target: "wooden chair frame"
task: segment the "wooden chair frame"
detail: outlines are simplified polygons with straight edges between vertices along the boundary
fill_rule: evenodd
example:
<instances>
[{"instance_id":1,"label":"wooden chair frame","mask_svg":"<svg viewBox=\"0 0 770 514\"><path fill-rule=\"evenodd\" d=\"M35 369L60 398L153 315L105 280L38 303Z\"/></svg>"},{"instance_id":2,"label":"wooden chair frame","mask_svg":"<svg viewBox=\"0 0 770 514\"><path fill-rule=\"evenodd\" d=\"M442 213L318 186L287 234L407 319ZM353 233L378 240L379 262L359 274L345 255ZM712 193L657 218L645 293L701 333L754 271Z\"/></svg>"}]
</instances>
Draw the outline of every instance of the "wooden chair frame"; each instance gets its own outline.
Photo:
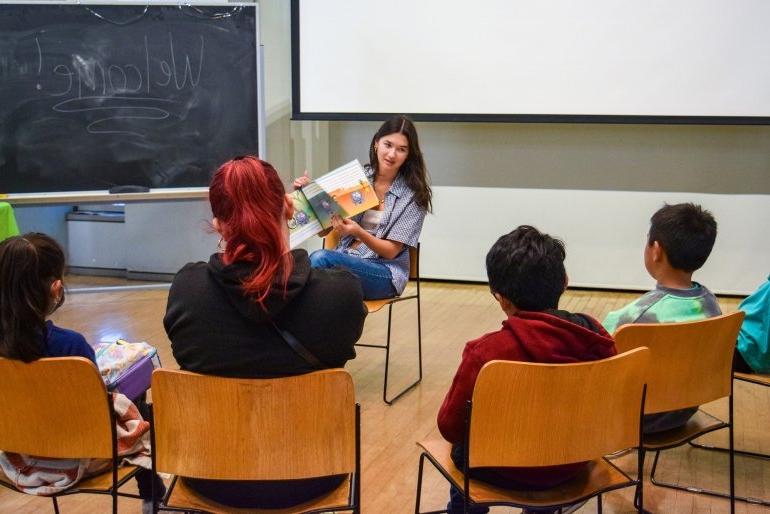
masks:
<instances>
[{"instance_id":1,"label":"wooden chair frame","mask_svg":"<svg viewBox=\"0 0 770 514\"><path fill-rule=\"evenodd\" d=\"M110 457L97 452L93 458L111 458L111 470L92 477L88 477L66 490L50 496L56 514L60 512L58 502L59 497L80 493L110 495L112 499L112 513L118 513L118 497L141 498L135 494L118 492L120 488L137 473L138 468L133 466L125 467L123 473L119 473L120 459L118 455L116 417L111 395L107 390L95 365L87 359L80 357L60 357L56 358L45 358L29 363L0 358L0 373L5 381L20 381L25 389L32 391L50 390L53 384L59 384L57 399L48 400L45 395L39 396L31 417L37 417L37 422L22 428L28 438L49 438L55 442L57 436L74 434L78 437L87 437L90 443L101 446L110 445ZM87 426L93 418L82 421L83 430L78 430L74 427L79 417L70 412L68 427L61 428L61 418L55 415L52 408L50 422L44 418L47 412L46 403L63 401L65 406L92 405L88 407L89 411L100 411L108 417L110 426L109 441L94 441L93 437L105 437ZM49 456L23 445L5 449L15 453L32 454L44 457ZM0 486L25 494L5 480L5 476L0 471ZM111 479L108 485L99 479L108 474ZM14 375L14 368L21 370L24 376L19 378ZM0 431L0 439L5 440L6 431L4 426ZM77 389L67 386L73 383L86 387ZM16 424L18 417L18 410L10 419ZM57 453L50 458L71 458ZM66 447L71 447L72 443L65 443ZM97 405L103 401L103 408ZM0 418L4 414L0 408ZM78 458L88 458L85 454ZM30 380L38 383L33 385ZM14 441L18 438L12 435ZM14 403L10 408L15 409Z\"/></svg>"},{"instance_id":2,"label":"wooden chair frame","mask_svg":"<svg viewBox=\"0 0 770 514\"><path fill-rule=\"evenodd\" d=\"M684 426L660 433L643 435L640 451L655 452L650 478L653 485L730 499L730 512L735 513L734 432L734 417L733 384L731 368L734 344L744 316L743 312L739 311L734 313L691 322L675 323L623 325L614 335L618 351L626 351L644 345L650 348L652 358L648 380L648 394L645 414L652 414L701 405L720 398L728 397L728 422L699 410ZM662 481L655 478L661 451L681 446L707 433L726 428L729 434L729 494ZM640 508L643 502L639 499Z\"/></svg>"},{"instance_id":3,"label":"wooden chair frame","mask_svg":"<svg viewBox=\"0 0 770 514\"><path fill-rule=\"evenodd\" d=\"M354 346L384 349L386 353L385 358L385 366L382 398L385 403L390 405L420 383L423 376L421 330L420 277L420 245L419 241L416 248L409 247L410 261L409 279L416 283L416 293L397 297L378 300L364 300L368 313L377 312L387 304L388 310L387 333L385 344L356 343ZM391 341L392 315L393 304L407 300L416 300L417 306L417 338L418 360L418 378L413 382L407 385L393 396L388 398L389 365ZM324 238L324 247L325 249L329 238L329 247L336 246L334 232Z\"/></svg>"},{"instance_id":4,"label":"wooden chair frame","mask_svg":"<svg viewBox=\"0 0 770 514\"><path fill-rule=\"evenodd\" d=\"M471 436L476 431L482 428L473 418L474 402L486 402L485 397L478 397L474 387L473 400L469 401L466 409L463 459L465 464L464 470L448 469L428 448L436 446L431 444L419 443L424 449L420 456L415 510L415 514L420 514L421 493L424 464L426 459L434 466L449 483L464 493L464 512L472 505L544 508L556 508L560 510L575 503L598 497L597 512L602 513L602 494L614 490L626 487L635 487L640 498L643 493L641 481L630 477L604 457L593 457L592 466L607 475L612 474L602 485L584 486L579 492L566 490L559 486L553 489L558 493L561 489L562 495L549 498L547 491L537 492L543 496L528 504L526 493L507 491L498 487L492 489L490 498L483 501L475 501L471 492L472 481L468 473L464 472L472 462L477 467L495 467L513 465L503 457L495 463L487 454L475 462L471 458L471 453L474 446ZM638 405L623 405L624 409L632 409L633 413L624 410L624 420L630 416L633 420L630 428L626 425L603 434L612 438L613 442L603 445L611 444L622 439L624 443L641 441L641 420L644 410L645 387L643 383L643 377L647 366L648 358L647 349L636 349L626 354L601 361L561 365L495 361L486 364L479 376L477 386L486 370L502 365L512 370L517 366L537 367L534 372L539 373L543 380L552 380L554 368L582 368L580 377L588 377L592 372L594 377L601 377L600 372L611 366L623 373L616 373L612 380L622 380L622 387L626 387L628 392L639 386L635 393L639 400ZM530 429L526 440L521 443L522 447L556 448L549 444L550 435L542 431L534 437ZM518 412L518 416L525 418L534 414L513 408L512 405L521 406L502 399L502 403L494 405L503 417L510 417L510 412ZM556 452L546 457L534 454L526 465L552 465L560 463L552 460ZM508 424L510 420L503 419L492 422L507 430L511 438L518 436L511 432ZM644 452L638 452L637 471L640 478L644 463ZM502 432L499 427L486 434L482 439L496 439ZM593 452L594 447L590 450L576 447L575 453L569 455L581 455L578 462L588 455L582 452ZM502 388L508 391L516 391L511 386L512 382L506 382ZM435 514L447 512L446 508L421 514ZM584 424L586 419L575 420L575 427ZM443 440L440 445L446 448L452 446ZM533 400L529 409L538 408ZM538 464L545 458L550 464ZM636 509L642 514L641 502ZM483 448L485 443L478 443L479 448ZM489 453L491 448L485 448L484 453ZM564 402L571 407L575 403ZM544 384L538 381L537 388ZM521 455L514 459L523 459ZM603 448L608 452L613 449ZM501 367L497 369L506 373ZM510 441L503 444L511 445ZM495 444L490 442L487 446Z\"/></svg>"},{"instance_id":5,"label":"wooden chair frame","mask_svg":"<svg viewBox=\"0 0 770 514\"><path fill-rule=\"evenodd\" d=\"M215 391L215 395L208 399L222 398L222 392L243 391L257 404L267 396L278 397L286 384L290 384L294 391L310 388L318 382L311 382L317 378L330 390L339 392L340 376L345 375L346 382L343 400L348 397L354 403L352 377L343 369L329 369L301 375L274 379L239 379L200 375L184 371L156 370L153 375L154 395L154 405L150 406L154 415L154 422L151 428L151 434L154 451L152 460L153 472L169 472L175 475L163 498L157 498L153 488L154 511L191 512L248 512L313 513L347 511L360 512L361 471L360 454L360 406L356 403L335 406L337 410L354 407L354 417L352 421L354 431L352 445L348 446L350 438L338 449L342 455L332 466L344 466L343 462L349 462L351 456L343 454L350 449L354 449L354 469L349 474L350 483L345 504L335 503L315 508L305 508L301 505L283 509L245 509L231 508L209 501L211 510L207 510L196 506L183 507L169 504L175 489L179 484L178 477L185 471L158 467L157 457L179 449L164 449L162 444L156 447L159 431L167 431L166 440L172 440L179 430L168 415L161 414L163 409L167 408L166 402L174 402L195 380ZM287 476L271 477L271 466L261 458L242 459L245 463L236 464L240 468L246 468L247 475L242 477L231 476L234 469L220 463L233 460L231 454L221 454L221 458L208 459L205 463L198 464L196 459L190 459L185 465L187 470L193 470L195 478L234 480L261 480L301 478L312 478L308 476L291 477ZM174 389L159 382L158 376L164 374L175 375L180 379ZM238 424L232 426L232 430L240 430L240 434L260 432L247 421L248 425ZM249 442L241 453L252 455L261 455L253 450L256 444L271 445L271 440L264 443ZM345 425L345 415L339 416L340 412L336 412L327 419L334 419ZM272 441L273 447L283 447L281 443L286 441ZM287 464L279 473L286 473L289 468ZM192 438L194 442L201 437L200 433ZM348 434L339 436L346 439L352 434ZM168 414L178 414L170 409ZM218 432L214 430L212 436L216 437ZM174 459L174 462L180 462L184 459ZM323 409L323 404L315 405ZM163 398L164 392L169 398ZM206 408L205 402L200 408ZM196 396L195 401L202 400ZM326 424L328 434L329 423ZM278 394L270 393L277 390Z\"/></svg>"},{"instance_id":6,"label":"wooden chair frame","mask_svg":"<svg viewBox=\"0 0 770 514\"><path fill-rule=\"evenodd\" d=\"M733 380L741 381L765 387L770 387L770 376L758 374L752 374L733 372ZM756 504L766 506L770 506L770 499L736 495L734 499L752 504ZM744 450L733 449L733 454L759 459L770 460L770 455L763 453ZM729 448L699 443L692 440L688 443L693 447L710 451L729 452ZM715 496L729 498L729 495L716 491L709 491L705 493Z\"/></svg>"}]
</instances>

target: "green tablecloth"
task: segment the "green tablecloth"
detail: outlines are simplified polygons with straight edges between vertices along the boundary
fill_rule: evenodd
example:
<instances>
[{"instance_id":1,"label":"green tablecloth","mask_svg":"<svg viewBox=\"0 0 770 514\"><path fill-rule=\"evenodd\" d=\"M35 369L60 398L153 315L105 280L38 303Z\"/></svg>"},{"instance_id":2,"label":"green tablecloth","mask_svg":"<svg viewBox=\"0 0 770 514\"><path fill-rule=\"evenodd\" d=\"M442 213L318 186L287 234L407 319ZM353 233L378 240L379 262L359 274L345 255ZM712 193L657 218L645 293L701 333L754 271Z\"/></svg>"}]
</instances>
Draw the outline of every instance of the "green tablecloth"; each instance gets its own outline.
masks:
<instances>
[{"instance_id":1,"label":"green tablecloth","mask_svg":"<svg viewBox=\"0 0 770 514\"><path fill-rule=\"evenodd\" d=\"M20 234L16 221L13 210L10 204L6 202L0 202L0 241L4 240L9 237Z\"/></svg>"}]
</instances>

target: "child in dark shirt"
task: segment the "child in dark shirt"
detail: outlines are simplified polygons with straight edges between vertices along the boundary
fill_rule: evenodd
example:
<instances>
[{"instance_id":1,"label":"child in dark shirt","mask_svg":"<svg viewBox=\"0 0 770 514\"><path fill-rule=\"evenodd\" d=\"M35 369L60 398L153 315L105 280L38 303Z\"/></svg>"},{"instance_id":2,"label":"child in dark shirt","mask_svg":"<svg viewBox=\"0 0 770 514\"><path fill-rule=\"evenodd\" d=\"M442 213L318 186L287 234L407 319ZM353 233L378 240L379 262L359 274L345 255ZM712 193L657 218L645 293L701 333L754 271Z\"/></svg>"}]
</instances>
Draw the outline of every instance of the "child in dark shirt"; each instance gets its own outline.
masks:
<instances>
[{"instance_id":1,"label":"child in dark shirt","mask_svg":"<svg viewBox=\"0 0 770 514\"><path fill-rule=\"evenodd\" d=\"M0 356L30 362L43 357L82 356L96 363L94 351L82 335L76 332L58 327L45 319L63 304L65 297L62 279L64 271L64 253L57 243L45 234L31 233L9 238L0 244Z\"/></svg>"},{"instance_id":2,"label":"child in dark shirt","mask_svg":"<svg viewBox=\"0 0 770 514\"><path fill-rule=\"evenodd\" d=\"M452 457L456 466L462 470L464 423L467 401L471 399L477 377L483 365L492 360L507 360L546 363L568 363L603 359L617 354L614 342L598 321L585 314L574 314L558 309L559 300L567 285L567 277L564 265L565 252L563 243L529 226L522 226L499 238L487 254L486 263L491 292L507 317L502 323L502 328L466 344L460 365L438 415L438 427L443 437L453 444ZM537 489L549 488L570 480L585 469L585 462L567 465L529 468L488 468L470 471L472 477L506 487ZM463 495L452 488L448 513L462 512ZM473 514L487 512L486 507L475 507L467 512ZM566 508L562 512L572 512Z\"/></svg>"},{"instance_id":3,"label":"child in dark shirt","mask_svg":"<svg viewBox=\"0 0 770 514\"><path fill-rule=\"evenodd\" d=\"M9 238L0 243L0 357L30 362L45 357L57 357L76 356L85 357L96 365L95 352L80 333L55 326L51 321L46 319L63 304L65 298L63 280L65 260L62 248L49 236L39 233L30 233ZM152 484L153 476L150 470L141 469L136 475L140 496L143 500L143 512L152 512ZM0 453L0 463L4 469L13 468L25 460L16 458L11 454ZM155 476L157 490L163 491L163 483ZM38 390L29 394L42 394Z\"/></svg>"}]
</instances>

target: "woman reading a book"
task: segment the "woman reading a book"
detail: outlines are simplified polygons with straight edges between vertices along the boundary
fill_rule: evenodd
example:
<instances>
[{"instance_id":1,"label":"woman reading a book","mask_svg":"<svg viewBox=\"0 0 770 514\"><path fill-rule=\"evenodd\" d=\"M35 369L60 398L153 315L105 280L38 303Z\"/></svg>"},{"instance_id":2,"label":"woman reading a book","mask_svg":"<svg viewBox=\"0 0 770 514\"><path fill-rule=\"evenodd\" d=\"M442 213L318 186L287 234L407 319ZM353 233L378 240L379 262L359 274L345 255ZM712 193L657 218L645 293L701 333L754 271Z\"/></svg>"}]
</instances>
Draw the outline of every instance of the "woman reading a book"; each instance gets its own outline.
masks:
<instances>
[{"instance_id":1,"label":"woman reading a book","mask_svg":"<svg viewBox=\"0 0 770 514\"><path fill-rule=\"evenodd\" d=\"M253 378L297 375L324 368L344 367L346 361L355 357L354 344L360 337L366 313L360 283L347 271L312 269L306 250L289 250L289 230L286 223L293 216L293 206L276 171L269 163L248 155L222 164L212 179L209 194L214 228L221 236L220 251L212 255L208 262L189 263L178 272L171 286L164 323L176 361L183 370L226 377ZM226 505L243 508L284 508L304 502L338 486L345 476L286 481L230 481L186 479L187 484L201 494Z\"/></svg>"},{"instance_id":2,"label":"woman reading a book","mask_svg":"<svg viewBox=\"0 0 770 514\"><path fill-rule=\"evenodd\" d=\"M349 219L333 218L333 229L340 237L339 245L332 250L319 250L311 254L310 258L313 268L341 267L355 274L361 281L365 299L391 298L402 293L408 280L410 262L408 248L417 246L426 213L431 210L431 190L426 169L414 124L406 116L395 116L384 123L374 135L369 152L370 164L364 169L379 199L379 206ZM303 187L310 180L305 176L294 181L295 188Z\"/></svg>"}]
</instances>

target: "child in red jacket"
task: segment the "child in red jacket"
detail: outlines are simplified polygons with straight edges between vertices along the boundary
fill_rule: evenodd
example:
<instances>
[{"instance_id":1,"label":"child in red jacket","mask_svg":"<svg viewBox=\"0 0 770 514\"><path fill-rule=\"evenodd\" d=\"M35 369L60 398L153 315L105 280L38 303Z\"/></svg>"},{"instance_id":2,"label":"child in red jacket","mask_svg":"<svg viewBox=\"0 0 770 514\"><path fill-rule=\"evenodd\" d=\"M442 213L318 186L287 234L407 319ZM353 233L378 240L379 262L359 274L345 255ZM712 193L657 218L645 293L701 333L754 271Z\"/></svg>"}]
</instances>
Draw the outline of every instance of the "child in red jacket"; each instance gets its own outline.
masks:
<instances>
[{"instance_id":1,"label":"child in red jacket","mask_svg":"<svg viewBox=\"0 0 770 514\"><path fill-rule=\"evenodd\" d=\"M528 226L521 226L510 233L500 237L487 254L486 265L491 292L507 316L500 329L467 343L456 375L438 414L438 427L443 437L453 444L452 457L456 466L462 470L466 404L471 398L476 379L483 365L492 360L505 360L547 363L567 363L598 360L617 354L613 340L599 322L586 314L574 314L558 309L558 302L567 285L567 277L564 265L565 253L563 242ZM479 468L471 470L471 477L505 487L528 489L549 488L569 480L585 470L585 462L566 465L531 468ZM463 495L453 487L448 513L462 512ZM475 507L468 511L473 514L488 512L486 507Z\"/></svg>"}]
</instances>

